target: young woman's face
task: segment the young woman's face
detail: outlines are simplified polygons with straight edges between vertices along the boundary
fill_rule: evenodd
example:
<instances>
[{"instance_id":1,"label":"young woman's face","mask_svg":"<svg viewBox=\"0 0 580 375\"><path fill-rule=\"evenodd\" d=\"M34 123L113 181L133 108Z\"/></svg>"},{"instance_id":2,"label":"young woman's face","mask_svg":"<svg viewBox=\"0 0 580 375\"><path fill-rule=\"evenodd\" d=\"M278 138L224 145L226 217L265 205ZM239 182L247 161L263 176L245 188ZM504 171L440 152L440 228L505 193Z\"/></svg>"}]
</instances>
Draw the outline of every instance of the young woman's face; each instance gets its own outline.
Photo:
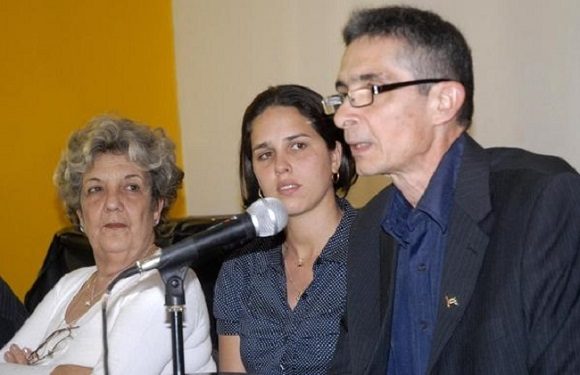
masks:
<instances>
[{"instance_id":1,"label":"young woman's face","mask_svg":"<svg viewBox=\"0 0 580 375\"><path fill-rule=\"evenodd\" d=\"M295 107L277 106L270 106L252 122L251 144L252 148L252 166L260 187L264 196L276 197L284 203L290 216L297 215L317 208L322 201L332 200L333 204L335 194L332 181L333 174L338 172L341 158L341 147L338 142L335 150L329 150L325 142L308 121Z\"/></svg>"}]
</instances>

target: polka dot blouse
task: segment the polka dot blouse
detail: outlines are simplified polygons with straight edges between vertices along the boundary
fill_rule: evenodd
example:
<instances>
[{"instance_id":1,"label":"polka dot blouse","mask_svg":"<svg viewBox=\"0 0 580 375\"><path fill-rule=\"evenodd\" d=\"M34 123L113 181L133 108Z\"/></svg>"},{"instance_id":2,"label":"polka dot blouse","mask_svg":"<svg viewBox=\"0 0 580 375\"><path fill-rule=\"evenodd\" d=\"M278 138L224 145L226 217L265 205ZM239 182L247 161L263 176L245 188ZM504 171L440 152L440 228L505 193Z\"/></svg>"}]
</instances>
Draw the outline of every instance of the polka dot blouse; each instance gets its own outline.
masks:
<instances>
[{"instance_id":1,"label":"polka dot blouse","mask_svg":"<svg viewBox=\"0 0 580 375\"><path fill-rule=\"evenodd\" d=\"M348 238L350 227L356 215L355 211L345 199L340 199L339 204L344 213L339 225L314 264L312 282L302 295L293 311L287 301L285 272L281 250L282 236L258 239L238 252L223 264L216 285L214 306L218 335L240 335L240 347L242 359L247 371L253 374L307 374L311 375L324 374L333 355L339 332L340 320L346 304L346 269Z\"/></svg>"}]
</instances>

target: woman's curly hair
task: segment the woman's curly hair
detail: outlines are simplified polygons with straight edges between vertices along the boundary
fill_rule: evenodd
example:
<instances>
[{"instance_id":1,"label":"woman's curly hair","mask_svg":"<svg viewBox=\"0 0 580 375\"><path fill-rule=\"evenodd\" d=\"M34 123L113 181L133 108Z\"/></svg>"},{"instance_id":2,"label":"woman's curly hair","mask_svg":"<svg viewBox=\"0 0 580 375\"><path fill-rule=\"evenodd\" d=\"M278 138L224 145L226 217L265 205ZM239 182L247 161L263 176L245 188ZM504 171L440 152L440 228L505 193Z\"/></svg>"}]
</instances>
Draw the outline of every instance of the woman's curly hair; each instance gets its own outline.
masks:
<instances>
[{"instance_id":1,"label":"woman's curly hair","mask_svg":"<svg viewBox=\"0 0 580 375\"><path fill-rule=\"evenodd\" d=\"M177 197L177 191L181 186L184 173L176 164L175 145L165 134L162 128L152 129L144 125L138 124L128 119L119 118L112 116L99 116L90 121L86 126L72 134L57 166L53 179L60 196L64 203L68 217L74 225L79 225L79 220L76 213L81 207L80 201L83 175L93 164L97 156L109 153L124 155L131 161L148 173L152 197L152 208L163 198L164 204L161 214L161 221L165 220L169 209Z\"/></svg>"}]
</instances>

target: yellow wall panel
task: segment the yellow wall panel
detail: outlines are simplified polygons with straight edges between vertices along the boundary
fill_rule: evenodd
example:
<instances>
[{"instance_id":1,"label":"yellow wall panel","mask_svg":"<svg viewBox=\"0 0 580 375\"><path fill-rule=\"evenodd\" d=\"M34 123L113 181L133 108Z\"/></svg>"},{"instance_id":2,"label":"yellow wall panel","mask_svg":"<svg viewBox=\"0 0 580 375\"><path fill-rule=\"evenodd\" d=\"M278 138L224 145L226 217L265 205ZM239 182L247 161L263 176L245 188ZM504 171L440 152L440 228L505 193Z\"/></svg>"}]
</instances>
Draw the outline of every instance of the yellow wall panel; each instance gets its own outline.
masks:
<instances>
[{"instance_id":1,"label":"yellow wall panel","mask_svg":"<svg viewBox=\"0 0 580 375\"><path fill-rule=\"evenodd\" d=\"M54 233L68 224L52 183L52 174L69 134L97 114L113 113L155 126L163 127L177 144L180 153L180 133L178 123L173 42L171 2L166 0L108 0L90 1L64 0L38 1L4 1L0 7L0 104L0 158L2 165L0 188L0 233L2 241L0 248L0 274L22 298L35 279ZM174 216L185 215L184 196L180 197L173 211Z\"/></svg>"}]
</instances>

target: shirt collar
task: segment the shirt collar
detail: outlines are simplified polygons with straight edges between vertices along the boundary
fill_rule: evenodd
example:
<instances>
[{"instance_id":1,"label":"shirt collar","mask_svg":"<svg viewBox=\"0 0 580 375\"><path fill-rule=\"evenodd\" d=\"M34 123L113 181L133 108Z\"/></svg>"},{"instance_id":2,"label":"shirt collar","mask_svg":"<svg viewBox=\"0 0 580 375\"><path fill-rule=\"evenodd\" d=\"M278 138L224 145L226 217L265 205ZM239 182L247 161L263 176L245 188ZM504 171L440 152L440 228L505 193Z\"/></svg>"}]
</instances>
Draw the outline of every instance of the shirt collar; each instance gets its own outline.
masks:
<instances>
[{"instance_id":1,"label":"shirt collar","mask_svg":"<svg viewBox=\"0 0 580 375\"><path fill-rule=\"evenodd\" d=\"M451 146L442 159L431 179L424 194L420 199L415 210L411 205L404 197L402 193L395 187L395 192L392 200L389 205L389 209L382 223L383 229L400 240L404 239L409 229L407 223L414 213L420 212L424 213L439 226L442 232L446 232L451 211L458 172L461 163L465 140L463 133Z\"/></svg>"},{"instance_id":2,"label":"shirt collar","mask_svg":"<svg viewBox=\"0 0 580 375\"><path fill-rule=\"evenodd\" d=\"M345 198L337 198L337 202L343 213L342 217L335 231L328 241L320 255L319 259L324 262L328 261L346 264L347 260L347 244L350 227L356 216L356 211ZM283 270L282 247L283 236L275 236L280 237L276 240L268 238L258 246L258 251L263 250L263 255L257 261L261 264L260 272L264 272L272 268L280 272ZM268 244L272 245L270 248Z\"/></svg>"},{"instance_id":3,"label":"shirt collar","mask_svg":"<svg viewBox=\"0 0 580 375\"><path fill-rule=\"evenodd\" d=\"M348 251L347 252L350 227L356 216L356 212L347 200L343 198L338 198L338 204L343 213L342 217L334 233L330 238L320 255L320 259L323 261L328 261L346 264Z\"/></svg>"},{"instance_id":4,"label":"shirt collar","mask_svg":"<svg viewBox=\"0 0 580 375\"><path fill-rule=\"evenodd\" d=\"M424 194L418 202L417 209L422 211L428 215L432 220L438 224L443 232L447 230L455 189L458 172L460 168L465 141L464 135L461 135L452 145L443 158L432 177Z\"/></svg>"}]
</instances>

